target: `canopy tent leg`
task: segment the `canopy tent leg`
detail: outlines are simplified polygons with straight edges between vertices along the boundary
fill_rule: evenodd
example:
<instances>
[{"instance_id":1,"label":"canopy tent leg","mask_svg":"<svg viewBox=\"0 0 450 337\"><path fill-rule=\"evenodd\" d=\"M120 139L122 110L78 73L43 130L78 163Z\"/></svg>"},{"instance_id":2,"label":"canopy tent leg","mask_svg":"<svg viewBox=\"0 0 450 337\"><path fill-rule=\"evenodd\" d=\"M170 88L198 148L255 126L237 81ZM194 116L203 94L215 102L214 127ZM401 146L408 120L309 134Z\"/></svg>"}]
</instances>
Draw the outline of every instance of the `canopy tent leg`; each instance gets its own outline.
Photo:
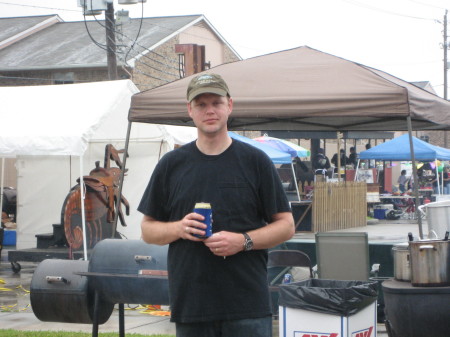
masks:
<instances>
[{"instance_id":1,"label":"canopy tent leg","mask_svg":"<svg viewBox=\"0 0 450 337\"><path fill-rule=\"evenodd\" d=\"M435 159L435 165L436 181L437 185L438 195L439 195L443 194L441 193L441 189L439 175L438 161L439 160Z\"/></svg>"},{"instance_id":2,"label":"canopy tent leg","mask_svg":"<svg viewBox=\"0 0 450 337\"><path fill-rule=\"evenodd\" d=\"M354 181L357 181L358 171L360 163L360 159L358 157L357 162L356 168L355 170Z\"/></svg>"},{"instance_id":3,"label":"canopy tent leg","mask_svg":"<svg viewBox=\"0 0 450 337\"><path fill-rule=\"evenodd\" d=\"M298 201L301 201L300 195L298 187L298 183L297 182L295 170L292 161L291 163L291 167L294 179L295 184L294 184L296 188L297 198L298 196Z\"/></svg>"},{"instance_id":4,"label":"canopy tent leg","mask_svg":"<svg viewBox=\"0 0 450 337\"><path fill-rule=\"evenodd\" d=\"M424 239L423 238L422 220L419 208L419 190L418 192L419 187L419 183L416 164L414 150L412 131L412 124L410 115L408 115L407 120L408 131L410 146L410 150L411 156L412 166L414 181L413 188L415 199L415 211L418 223L419 229L419 235L420 239Z\"/></svg>"},{"instance_id":5,"label":"canopy tent leg","mask_svg":"<svg viewBox=\"0 0 450 337\"><path fill-rule=\"evenodd\" d=\"M83 238L83 242L84 260L88 262L87 249L86 227L85 212L85 187L83 177L83 155L80 155L80 196L81 214Z\"/></svg>"}]
</instances>

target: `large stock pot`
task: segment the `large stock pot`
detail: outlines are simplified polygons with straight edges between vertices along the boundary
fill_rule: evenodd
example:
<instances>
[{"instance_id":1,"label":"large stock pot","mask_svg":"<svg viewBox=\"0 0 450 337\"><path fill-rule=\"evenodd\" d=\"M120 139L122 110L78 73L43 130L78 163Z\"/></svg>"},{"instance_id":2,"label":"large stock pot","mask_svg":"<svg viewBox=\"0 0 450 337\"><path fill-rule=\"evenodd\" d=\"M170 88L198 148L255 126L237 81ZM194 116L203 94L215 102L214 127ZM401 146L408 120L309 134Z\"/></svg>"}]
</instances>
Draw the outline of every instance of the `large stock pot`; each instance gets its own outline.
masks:
<instances>
[{"instance_id":1,"label":"large stock pot","mask_svg":"<svg viewBox=\"0 0 450 337\"><path fill-rule=\"evenodd\" d=\"M450 286L450 241L448 241L446 234L446 239L442 240L429 240L411 241L409 242L411 263L411 282L413 286L422 286L420 287L433 286Z\"/></svg>"},{"instance_id":2,"label":"large stock pot","mask_svg":"<svg viewBox=\"0 0 450 337\"><path fill-rule=\"evenodd\" d=\"M410 281L411 279L410 255L409 243L405 242L406 243L400 243L393 246L392 249L394 265L394 278L399 281Z\"/></svg>"}]
</instances>

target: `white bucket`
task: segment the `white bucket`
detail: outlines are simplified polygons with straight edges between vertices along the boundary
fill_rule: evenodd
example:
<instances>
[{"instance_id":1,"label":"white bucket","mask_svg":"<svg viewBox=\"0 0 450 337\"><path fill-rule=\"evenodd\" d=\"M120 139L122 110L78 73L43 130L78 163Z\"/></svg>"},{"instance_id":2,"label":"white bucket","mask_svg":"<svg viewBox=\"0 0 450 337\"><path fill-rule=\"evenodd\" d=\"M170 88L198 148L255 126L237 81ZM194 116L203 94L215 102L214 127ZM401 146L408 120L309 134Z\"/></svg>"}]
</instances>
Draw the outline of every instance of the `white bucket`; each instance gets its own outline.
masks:
<instances>
[{"instance_id":1,"label":"white bucket","mask_svg":"<svg viewBox=\"0 0 450 337\"><path fill-rule=\"evenodd\" d=\"M446 231L450 231L450 200L443 200L445 201L433 202L419 206L419 210L426 215L429 233L428 237L430 238L443 239ZM425 212L422 210L425 209Z\"/></svg>"}]
</instances>

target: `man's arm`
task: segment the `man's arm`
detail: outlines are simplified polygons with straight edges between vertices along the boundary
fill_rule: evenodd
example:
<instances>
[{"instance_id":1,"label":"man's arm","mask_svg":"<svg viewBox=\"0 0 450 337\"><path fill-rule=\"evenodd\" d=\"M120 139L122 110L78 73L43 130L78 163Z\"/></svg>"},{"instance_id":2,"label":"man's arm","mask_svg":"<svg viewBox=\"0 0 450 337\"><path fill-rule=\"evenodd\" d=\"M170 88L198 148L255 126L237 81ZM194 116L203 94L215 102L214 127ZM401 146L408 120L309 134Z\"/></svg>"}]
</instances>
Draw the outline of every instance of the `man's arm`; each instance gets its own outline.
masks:
<instances>
[{"instance_id":1,"label":"man's arm","mask_svg":"<svg viewBox=\"0 0 450 337\"><path fill-rule=\"evenodd\" d=\"M153 244L162 245L168 244L179 239L188 239L194 241L203 241L191 234L204 234L204 231L200 228L206 228L206 225L200 222L205 218L197 213L189 213L182 220L171 222L167 222L159 221L150 216L144 215L144 216L141 222L141 228L142 238L145 242Z\"/></svg>"},{"instance_id":2,"label":"man's arm","mask_svg":"<svg viewBox=\"0 0 450 337\"><path fill-rule=\"evenodd\" d=\"M266 249L271 248L292 238L295 232L295 228L292 213L288 212L283 212L281 213L277 213L272 216L272 222L266 226L247 232L253 242L253 249ZM214 254L220 256L230 256L244 250L244 245L245 239L242 233L229 232L225 231L222 231L217 233L205 240L205 245L209 247Z\"/></svg>"}]
</instances>

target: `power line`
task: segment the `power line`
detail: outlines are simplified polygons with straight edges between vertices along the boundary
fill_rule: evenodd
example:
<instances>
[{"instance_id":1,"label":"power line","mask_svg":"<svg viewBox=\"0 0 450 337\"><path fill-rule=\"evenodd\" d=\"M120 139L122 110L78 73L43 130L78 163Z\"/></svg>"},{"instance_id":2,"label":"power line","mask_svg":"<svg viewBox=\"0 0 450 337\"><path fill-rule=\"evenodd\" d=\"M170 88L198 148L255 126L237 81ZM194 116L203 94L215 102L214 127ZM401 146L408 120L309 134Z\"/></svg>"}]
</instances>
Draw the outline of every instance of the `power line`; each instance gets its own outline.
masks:
<instances>
[{"instance_id":1,"label":"power line","mask_svg":"<svg viewBox=\"0 0 450 337\"><path fill-rule=\"evenodd\" d=\"M39 9L48 9L62 11L68 11L81 13L81 10L76 10L60 8L49 7L37 6L33 5L19 4L6 2L0 1L0 4L10 5L17 6L34 8Z\"/></svg>"},{"instance_id":2,"label":"power line","mask_svg":"<svg viewBox=\"0 0 450 337\"><path fill-rule=\"evenodd\" d=\"M441 10L445 10L447 9L439 6L433 5L419 1L413 0L408 0L408 1L422 5L427 7L441 9Z\"/></svg>"},{"instance_id":3,"label":"power line","mask_svg":"<svg viewBox=\"0 0 450 337\"><path fill-rule=\"evenodd\" d=\"M432 21L437 21L437 19L421 17L408 15L388 10L366 4L364 4L358 1L352 0L340 0L349 3L356 6L372 10L381 12L387 14L408 18L421 20Z\"/></svg>"}]
</instances>

